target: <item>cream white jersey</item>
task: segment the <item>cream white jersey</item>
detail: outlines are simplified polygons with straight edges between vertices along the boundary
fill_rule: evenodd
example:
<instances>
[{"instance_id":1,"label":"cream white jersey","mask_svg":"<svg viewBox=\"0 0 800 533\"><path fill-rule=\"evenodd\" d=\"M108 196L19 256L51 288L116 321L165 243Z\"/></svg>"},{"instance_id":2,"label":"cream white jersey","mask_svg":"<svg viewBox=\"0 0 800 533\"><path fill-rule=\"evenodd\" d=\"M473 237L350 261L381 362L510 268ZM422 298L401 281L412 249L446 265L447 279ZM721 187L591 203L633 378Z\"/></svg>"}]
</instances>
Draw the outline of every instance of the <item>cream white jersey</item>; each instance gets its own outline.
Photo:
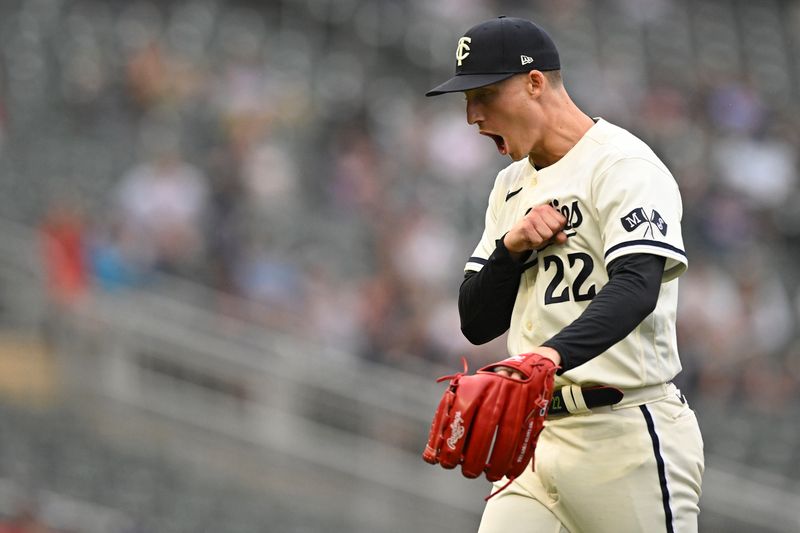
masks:
<instances>
[{"instance_id":1,"label":"cream white jersey","mask_svg":"<svg viewBox=\"0 0 800 533\"><path fill-rule=\"evenodd\" d=\"M557 376L557 384L603 384L629 389L667 382L681 370L675 328L679 277L688 266L681 233L682 204L678 187L671 173L647 145L631 133L604 120L598 118L595 124L564 157L551 166L537 170L525 159L513 163L499 173L490 196L482 238L466 265L466 270L479 271L496 248L496 242L534 206L549 203L561 211L567 219L567 242L563 245L554 244L532 254L526 262L513 310L508 338L509 354L525 353L540 345L577 319L608 281L607 265L625 254L644 253L666 257L661 287L656 309L625 338L594 358Z\"/></svg>"}]
</instances>

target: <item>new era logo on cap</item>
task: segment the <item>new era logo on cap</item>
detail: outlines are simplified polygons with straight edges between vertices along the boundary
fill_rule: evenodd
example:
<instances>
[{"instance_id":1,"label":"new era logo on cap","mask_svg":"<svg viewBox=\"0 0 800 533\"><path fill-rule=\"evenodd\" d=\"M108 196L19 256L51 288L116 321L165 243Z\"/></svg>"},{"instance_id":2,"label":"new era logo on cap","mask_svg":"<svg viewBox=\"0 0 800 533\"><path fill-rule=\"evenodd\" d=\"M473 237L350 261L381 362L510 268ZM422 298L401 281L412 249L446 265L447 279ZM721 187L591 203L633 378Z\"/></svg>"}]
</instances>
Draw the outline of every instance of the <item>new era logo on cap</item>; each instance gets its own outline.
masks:
<instances>
[{"instance_id":1,"label":"new era logo on cap","mask_svg":"<svg viewBox=\"0 0 800 533\"><path fill-rule=\"evenodd\" d=\"M544 30L532 22L524 19L501 16L479 24L469 29L458 41L455 54L456 62L454 77L425 94L431 96L445 93L465 91L499 82L518 73L525 73L531 70L550 71L560 69L560 62L557 50L552 40Z\"/></svg>"}]
</instances>

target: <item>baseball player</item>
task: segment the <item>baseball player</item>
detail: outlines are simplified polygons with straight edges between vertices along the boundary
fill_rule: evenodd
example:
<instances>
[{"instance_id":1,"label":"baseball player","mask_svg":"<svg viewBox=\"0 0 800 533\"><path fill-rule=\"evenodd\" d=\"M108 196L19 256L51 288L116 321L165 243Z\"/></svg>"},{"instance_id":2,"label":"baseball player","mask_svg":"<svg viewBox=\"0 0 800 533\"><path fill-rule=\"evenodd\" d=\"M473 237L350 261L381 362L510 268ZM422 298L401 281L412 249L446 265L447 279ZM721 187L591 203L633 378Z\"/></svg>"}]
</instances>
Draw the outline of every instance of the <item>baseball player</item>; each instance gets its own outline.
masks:
<instances>
[{"instance_id":1,"label":"baseball player","mask_svg":"<svg viewBox=\"0 0 800 533\"><path fill-rule=\"evenodd\" d=\"M483 236L467 262L459 300L462 331L472 343L482 344L508 331L509 354L538 353L557 364L553 397L531 466L487 502L479 533L613 533L696 532L704 462L702 439L695 415L671 380L680 370L675 325L679 277L688 266L681 235L682 204L677 184L667 168L642 140L601 118L590 118L572 102L561 80L559 54L551 38L537 25L524 19L500 17L473 26L457 42L455 76L426 94L465 93L467 122L493 141L498 151L514 161L498 174L488 199ZM520 374L502 366L496 371L513 378ZM505 478L496 483L495 492L509 482Z\"/></svg>"}]
</instances>

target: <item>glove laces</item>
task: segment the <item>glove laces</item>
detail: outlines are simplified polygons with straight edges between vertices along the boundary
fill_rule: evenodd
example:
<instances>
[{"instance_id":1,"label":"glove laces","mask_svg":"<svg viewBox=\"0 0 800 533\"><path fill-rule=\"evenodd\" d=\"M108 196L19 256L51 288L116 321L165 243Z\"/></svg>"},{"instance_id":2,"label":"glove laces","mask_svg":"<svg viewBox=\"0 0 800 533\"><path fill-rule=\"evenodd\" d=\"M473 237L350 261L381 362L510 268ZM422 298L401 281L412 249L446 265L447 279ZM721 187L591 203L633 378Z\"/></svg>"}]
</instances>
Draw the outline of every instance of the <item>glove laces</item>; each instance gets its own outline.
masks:
<instances>
[{"instance_id":1,"label":"glove laces","mask_svg":"<svg viewBox=\"0 0 800 533\"><path fill-rule=\"evenodd\" d=\"M488 502L489 500L498 494L506 489L515 481L516 477L509 477L507 483L497 490L484 498L484 500Z\"/></svg>"},{"instance_id":2,"label":"glove laces","mask_svg":"<svg viewBox=\"0 0 800 533\"><path fill-rule=\"evenodd\" d=\"M462 357L463 371L452 374L439 377L435 382L438 383L448 380L456 380L468 373L468 363L465 357Z\"/></svg>"}]
</instances>

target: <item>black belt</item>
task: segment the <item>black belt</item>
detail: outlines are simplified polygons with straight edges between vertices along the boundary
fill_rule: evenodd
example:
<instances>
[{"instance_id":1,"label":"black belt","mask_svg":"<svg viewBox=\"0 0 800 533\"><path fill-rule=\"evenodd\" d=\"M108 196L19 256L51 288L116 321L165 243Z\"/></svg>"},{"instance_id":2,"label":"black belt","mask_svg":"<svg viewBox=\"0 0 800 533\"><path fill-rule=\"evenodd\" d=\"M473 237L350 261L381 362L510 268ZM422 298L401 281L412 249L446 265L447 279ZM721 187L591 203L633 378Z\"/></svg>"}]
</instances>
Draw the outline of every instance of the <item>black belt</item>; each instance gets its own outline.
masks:
<instances>
[{"instance_id":1,"label":"black belt","mask_svg":"<svg viewBox=\"0 0 800 533\"><path fill-rule=\"evenodd\" d=\"M582 387L581 390L586 406L590 409L597 407L612 405L621 401L623 397L623 392L617 388L605 386L594 386L590 387ZM548 415L555 415L570 414L564 400L562 388L555 390L548 408Z\"/></svg>"}]
</instances>

